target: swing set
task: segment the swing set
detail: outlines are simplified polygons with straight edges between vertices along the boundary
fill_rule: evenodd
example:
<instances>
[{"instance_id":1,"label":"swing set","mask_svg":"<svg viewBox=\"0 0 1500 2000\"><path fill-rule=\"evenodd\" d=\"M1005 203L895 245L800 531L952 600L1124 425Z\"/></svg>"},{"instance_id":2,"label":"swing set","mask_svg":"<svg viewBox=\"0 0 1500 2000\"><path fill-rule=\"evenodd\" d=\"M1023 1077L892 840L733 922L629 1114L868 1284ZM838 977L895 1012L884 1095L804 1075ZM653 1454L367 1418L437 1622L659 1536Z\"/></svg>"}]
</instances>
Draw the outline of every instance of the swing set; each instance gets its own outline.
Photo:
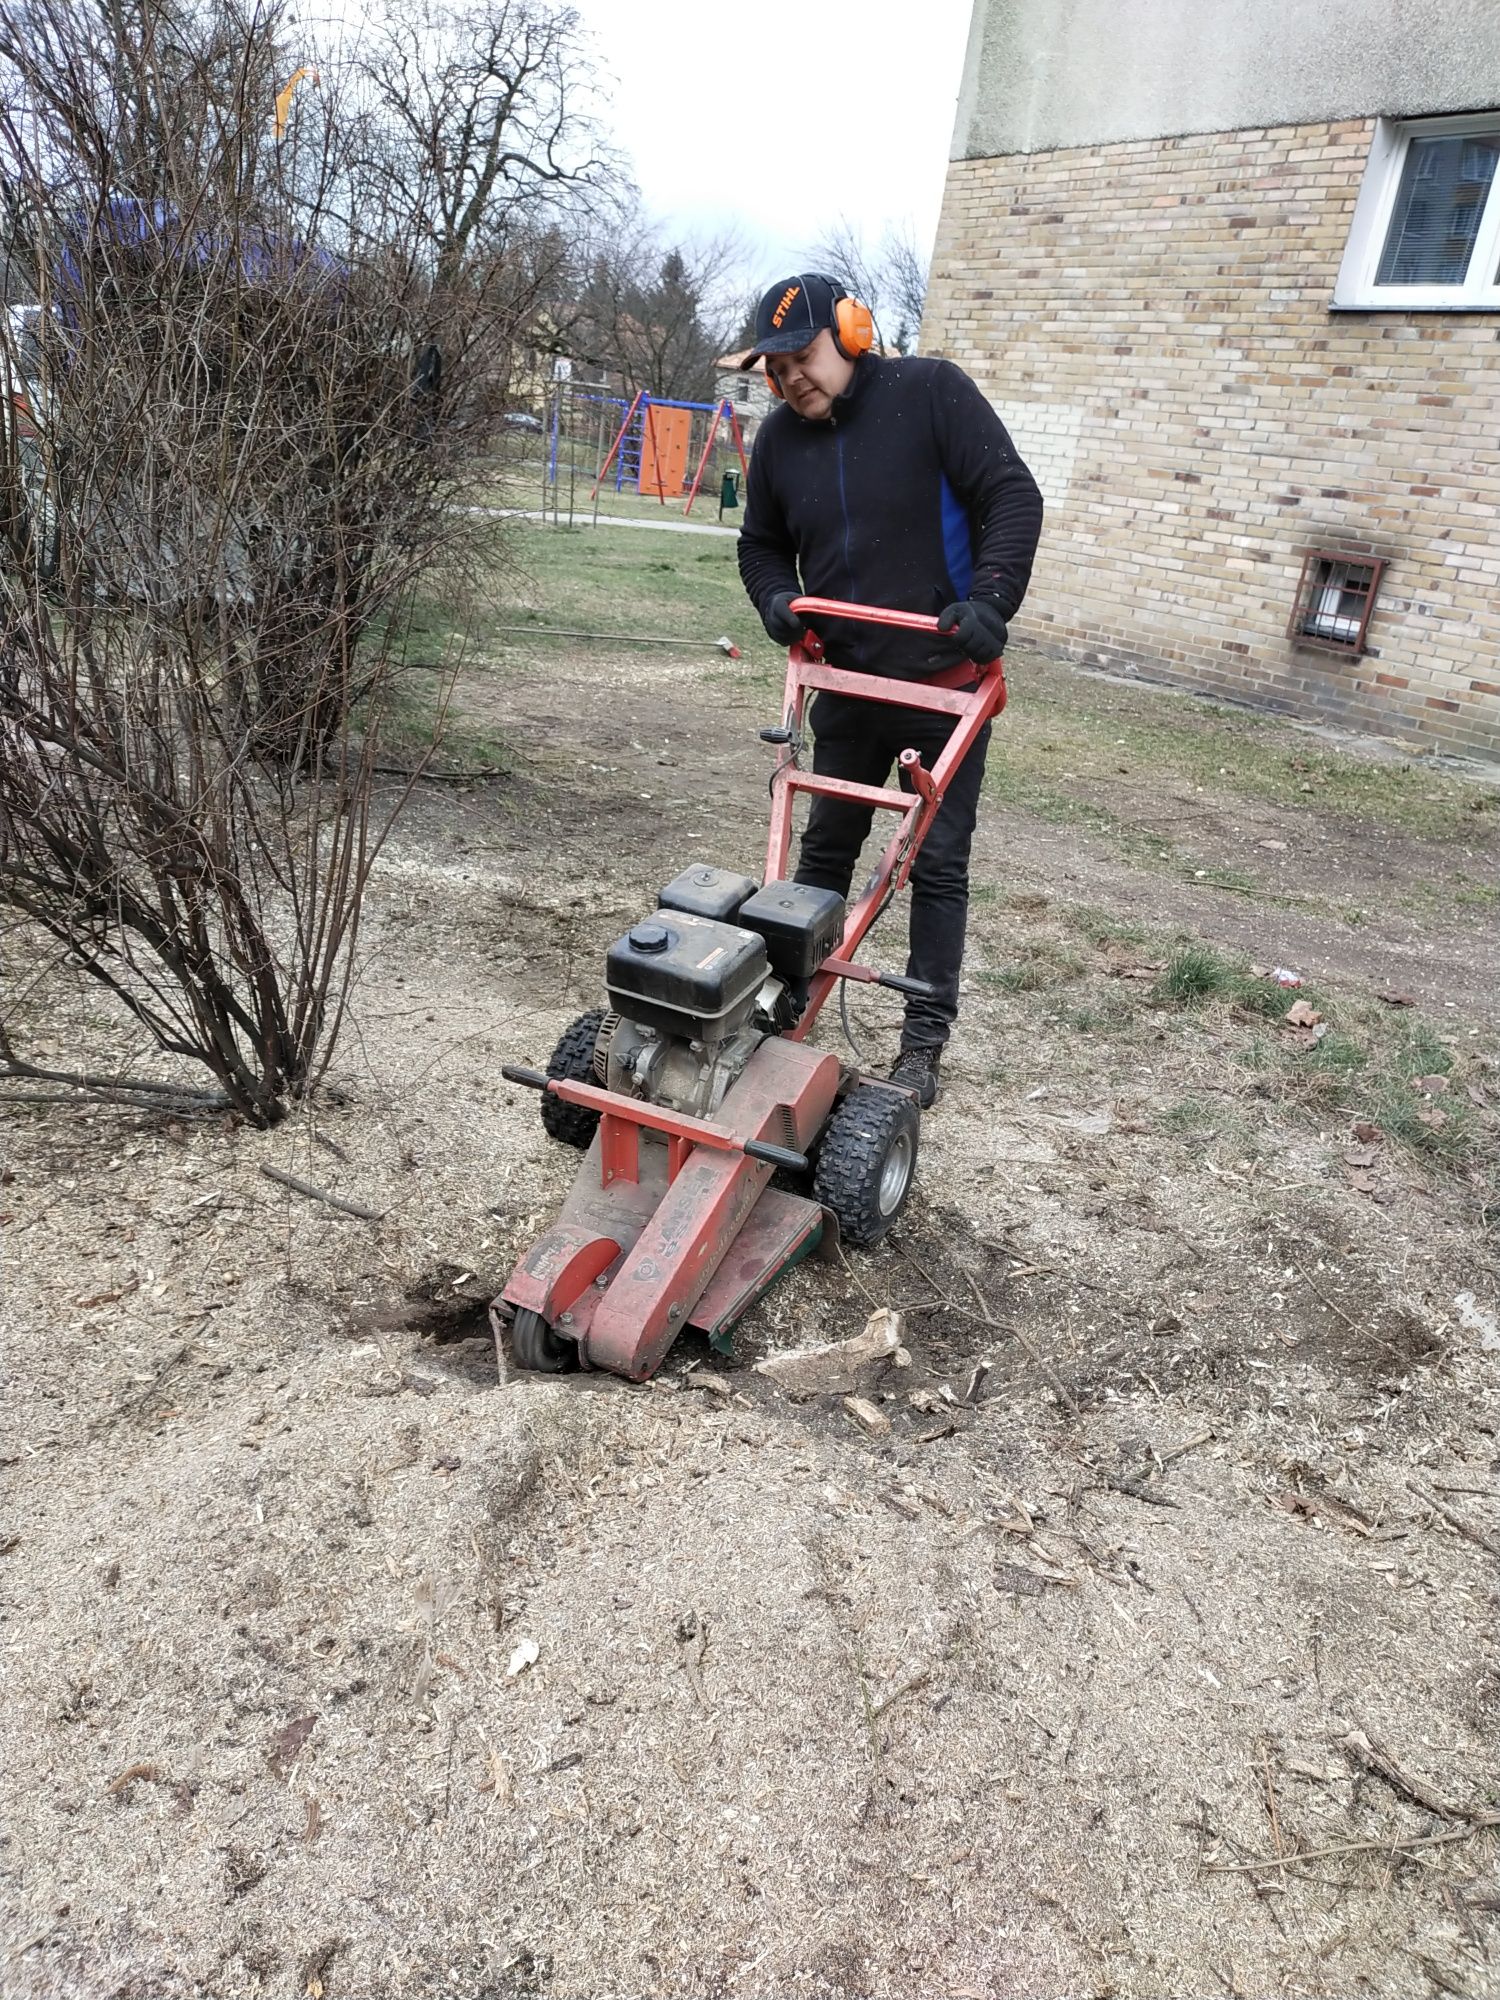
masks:
<instances>
[{"instance_id":1,"label":"swing set","mask_svg":"<svg viewBox=\"0 0 1500 2000\"><path fill-rule=\"evenodd\" d=\"M714 405L654 397L644 390L636 392L597 473L590 497L595 497L610 470L632 442L638 445L638 489L643 496L654 495L665 506L669 492L674 498L685 485L693 419L695 413L709 413L710 420L683 511L690 515L723 424L738 454L742 473L748 476L748 463L739 418L727 397ZM633 440L633 427L639 424L639 436Z\"/></svg>"}]
</instances>

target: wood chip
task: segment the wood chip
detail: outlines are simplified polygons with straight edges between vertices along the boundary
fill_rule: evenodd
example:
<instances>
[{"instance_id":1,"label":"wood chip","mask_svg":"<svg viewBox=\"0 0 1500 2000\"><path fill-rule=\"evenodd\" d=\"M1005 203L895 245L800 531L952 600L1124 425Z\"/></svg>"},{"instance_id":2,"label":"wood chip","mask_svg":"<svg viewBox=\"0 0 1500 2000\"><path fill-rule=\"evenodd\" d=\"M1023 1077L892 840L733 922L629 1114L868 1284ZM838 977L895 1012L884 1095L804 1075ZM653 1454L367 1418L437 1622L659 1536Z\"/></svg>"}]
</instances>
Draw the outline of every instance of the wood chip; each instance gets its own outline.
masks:
<instances>
[{"instance_id":1,"label":"wood chip","mask_svg":"<svg viewBox=\"0 0 1500 2000\"><path fill-rule=\"evenodd\" d=\"M708 1370L697 1368L683 1376L685 1386L702 1390L722 1401L728 1401L734 1393L732 1385L723 1377Z\"/></svg>"},{"instance_id":2,"label":"wood chip","mask_svg":"<svg viewBox=\"0 0 1500 2000\"><path fill-rule=\"evenodd\" d=\"M887 1414L867 1398L853 1395L842 1398L842 1406L846 1413L870 1436L879 1438L889 1436L892 1430L891 1420Z\"/></svg>"}]
</instances>

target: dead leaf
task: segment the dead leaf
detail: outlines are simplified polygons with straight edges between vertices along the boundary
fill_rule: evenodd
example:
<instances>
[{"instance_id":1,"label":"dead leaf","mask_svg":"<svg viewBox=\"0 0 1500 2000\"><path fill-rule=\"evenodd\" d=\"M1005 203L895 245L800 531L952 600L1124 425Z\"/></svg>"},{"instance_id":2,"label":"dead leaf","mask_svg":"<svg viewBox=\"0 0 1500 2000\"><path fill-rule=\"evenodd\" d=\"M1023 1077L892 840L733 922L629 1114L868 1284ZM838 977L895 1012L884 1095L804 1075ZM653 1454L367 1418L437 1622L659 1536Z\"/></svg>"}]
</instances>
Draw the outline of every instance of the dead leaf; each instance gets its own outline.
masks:
<instances>
[{"instance_id":1,"label":"dead leaf","mask_svg":"<svg viewBox=\"0 0 1500 2000\"><path fill-rule=\"evenodd\" d=\"M1379 1157L1377 1153L1372 1147L1347 1149L1343 1156L1345 1165L1354 1168L1368 1168L1374 1165Z\"/></svg>"},{"instance_id":2,"label":"dead leaf","mask_svg":"<svg viewBox=\"0 0 1500 2000\"><path fill-rule=\"evenodd\" d=\"M341 1938L334 1938L314 1950L304 1961L301 1973L304 2000L324 2000L326 1988L325 1977L343 1942Z\"/></svg>"},{"instance_id":3,"label":"dead leaf","mask_svg":"<svg viewBox=\"0 0 1500 2000\"><path fill-rule=\"evenodd\" d=\"M320 1804L316 1796L308 1795L305 1800L306 1821L303 1838L304 1842L309 1844L316 1839L321 1827L321 1813Z\"/></svg>"},{"instance_id":4,"label":"dead leaf","mask_svg":"<svg viewBox=\"0 0 1500 2000\"><path fill-rule=\"evenodd\" d=\"M1392 1007L1412 1007L1417 1004L1415 996L1394 991L1380 991L1375 995L1378 1000Z\"/></svg>"},{"instance_id":5,"label":"dead leaf","mask_svg":"<svg viewBox=\"0 0 1500 2000\"><path fill-rule=\"evenodd\" d=\"M1368 1168L1350 1164L1346 1161L1343 1168L1345 1179L1349 1186L1357 1192L1372 1194L1377 1190L1377 1176Z\"/></svg>"},{"instance_id":6,"label":"dead leaf","mask_svg":"<svg viewBox=\"0 0 1500 2000\"><path fill-rule=\"evenodd\" d=\"M266 1762L274 1775L284 1779L310 1736L318 1718L314 1713L292 1720L274 1735L265 1753Z\"/></svg>"},{"instance_id":7,"label":"dead leaf","mask_svg":"<svg viewBox=\"0 0 1500 2000\"><path fill-rule=\"evenodd\" d=\"M1323 1020L1322 1014L1304 999L1297 999L1287 1010L1283 1018L1284 1025L1297 1028L1312 1028Z\"/></svg>"},{"instance_id":8,"label":"dead leaf","mask_svg":"<svg viewBox=\"0 0 1500 2000\"><path fill-rule=\"evenodd\" d=\"M1425 1095L1432 1096L1443 1094L1449 1090L1451 1081L1448 1076L1441 1074L1430 1074L1414 1079L1414 1087Z\"/></svg>"},{"instance_id":9,"label":"dead leaf","mask_svg":"<svg viewBox=\"0 0 1500 2000\"><path fill-rule=\"evenodd\" d=\"M1440 1130L1449 1122L1447 1113L1439 1109L1429 1108L1416 1113L1417 1122L1432 1130Z\"/></svg>"},{"instance_id":10,"label":"dead leaf","mask_svg":"<svg viewBox=\"0 0 1500 2000\"><path fill-rule=\"evenodd\" d=\"M1465 1085L1465 1093L1471 1103L1482 1109L1488 1108L1488 1101L1484 1092L1481 1087L1471 1081Z\"/></svg>"},{"instance_id":11,"label":"dead leaf","mask_svg":"<svg viewBox=\"0 0 1500 2000\"><path fill-rule=\"evenodd\" d=\"M1357 1121L1353 1127L1353 1136L1366 1144L1375 1144L1381 1142L1385 1135L1379 1125L1369 1121Z\"/></svg>"}]
</instances>

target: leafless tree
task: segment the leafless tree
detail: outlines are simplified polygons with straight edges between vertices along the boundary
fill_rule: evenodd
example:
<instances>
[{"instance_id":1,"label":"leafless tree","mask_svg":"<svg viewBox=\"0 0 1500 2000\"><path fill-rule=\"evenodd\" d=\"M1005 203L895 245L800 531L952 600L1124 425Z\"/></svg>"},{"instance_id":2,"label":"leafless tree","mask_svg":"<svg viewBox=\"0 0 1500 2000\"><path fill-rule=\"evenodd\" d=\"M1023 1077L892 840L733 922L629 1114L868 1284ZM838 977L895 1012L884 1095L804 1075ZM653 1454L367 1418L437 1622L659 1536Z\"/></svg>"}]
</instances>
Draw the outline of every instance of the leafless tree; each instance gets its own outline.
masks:
<instances>
[{"instance_id":1,"label":"leafless tree","mask_svg":"<svg viewBox=\"0 0 1500 2000\"><path fill-rule=\"evenodd\" d=\"M598 91L579 17L572 9L542 0L473 0L455 9L424 0L415 8L390 8L363 32L353 66L364 113L360 149L363 182L380 190L382 211L399 216L430 270L434 291L448 302L460 361L474 338L484 339L492 362L520 341L546 345L564 319L576 285L576 245L599 206L612 200L622 183L620 166L597 118Z\"/></svg>"},{"instance_id":2,"label":"leafless tree","mask_svg":"<svg viewBox=\"0 0 1500 2000\"><path fill-rule=\"evenodd\" d=\"M190 13L167 0L38 0L24 9L0 0L0 156L11 272L30 272L35 308L0 329L0 905L98 983L166 1053L208 1066L226 1103L267 1124L323 1072L347 1003L364 883L403 791L377 788L382 726L398 693L395 633L433 566L466 561L465 476L488 442L495 407L440 358L483 346L476 314L436 281L425 222L367 170L362 106L341 99L336 77L300 94L279 140L270 113L297 54L276 11L215 0ZM0 1079L36 1077L11 1025L0 1045ZM185 1092L187 1086L135 1078L126 1094Z\"/></svg>"},{"instance_id":3,"label":"leafless tree","mask_svg":"<svg viewBox=\"0 0 1500 2000\"><path fill-rule=\"evenodd\" d=\"M811 262L869 305L884 339L903 354L913 350L918 336L925 303L928 264L918 249L910 222L888 224L876 248L870 249L859 229L844 217L808 254Z\"/></svg>"},{"instance_id":4,"label":"leafless tree","mask_svg":"<svg viewBox=\"0 0 1500 2000\"><path fill-rule=\"evenodd\" d=\"M569 334L581 355L619 373L630 386L659 397L700 400L712 393L714 361L731 341L743 310L735 282L745 253L732 234L701 241L667 239L655 224L620 213L580 257L582 267Z\"/></svg>"}]
</instances>

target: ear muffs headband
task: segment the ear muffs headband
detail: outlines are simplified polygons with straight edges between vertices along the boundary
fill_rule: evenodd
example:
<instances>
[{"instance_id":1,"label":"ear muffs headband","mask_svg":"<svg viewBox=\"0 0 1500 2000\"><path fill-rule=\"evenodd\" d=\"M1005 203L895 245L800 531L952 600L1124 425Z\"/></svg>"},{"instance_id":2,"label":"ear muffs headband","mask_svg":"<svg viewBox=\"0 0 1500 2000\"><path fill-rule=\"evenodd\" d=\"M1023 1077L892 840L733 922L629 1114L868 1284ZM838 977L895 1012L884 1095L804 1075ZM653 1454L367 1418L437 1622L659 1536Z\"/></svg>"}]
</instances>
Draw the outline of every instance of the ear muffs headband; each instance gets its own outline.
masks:
<instances>
[{"instance_id":1,"label":"ear muffs headband","mask_svg":"<svg viewBox=\"0 0 1500 2000\"><path fill-rule=\"evenodd\" d=\"M855 360L872 349L875 342L875 331L872 313L866 305L846 293L839 295L835 302L832 330L837 347L846 359ZM766 378L774 397L781 398L783 393L776 378L770 356L766 360Z\"/></svg>"}]
</instances>

